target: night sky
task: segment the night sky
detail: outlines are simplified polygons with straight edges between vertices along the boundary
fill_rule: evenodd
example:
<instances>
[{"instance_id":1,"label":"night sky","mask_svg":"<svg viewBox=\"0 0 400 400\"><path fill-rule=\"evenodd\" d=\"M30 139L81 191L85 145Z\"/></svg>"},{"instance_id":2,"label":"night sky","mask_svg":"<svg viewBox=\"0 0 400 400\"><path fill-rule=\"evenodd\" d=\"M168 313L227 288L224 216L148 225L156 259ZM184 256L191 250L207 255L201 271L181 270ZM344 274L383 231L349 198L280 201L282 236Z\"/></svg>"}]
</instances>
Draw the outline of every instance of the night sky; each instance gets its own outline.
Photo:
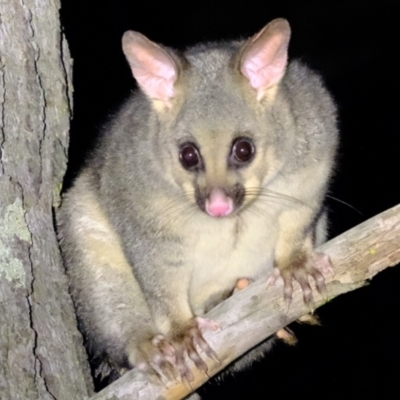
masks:
<instances>
[{"instance_id":1,"label":"night sky","mask_svg":"<svg viewBox=\"0 0 400 400\"><path fill-rule=\"evenodd\" d=\"M400 202L398 170L400 147L399 98L399 50L400 44L398 2L386 0L374 1L252 1L235 2L229 1L178 2L109 0L87 1L63 0L61 17L74 62L74 116L71 133L70 162L66 183L67 188L93 144L99 129L129 95L135 84L121 49L121 36L127 30L137 30L156 42L181 49L198 42L251 36L274 18L283 17L289 20L293 32L289 53L291 59L300 58L322 75L338 106L341 141L336 174L331 186L330 195L349 205L328 198L331 225L330 236L335 236ZM268 398L288 399L298 394L310 399L357 398L400 398L400 267L389 269L378 276L366 287L340 297L318 310L323 327L292 325L300 341L294 348L279 343L273 351L251 369L223 382L203 387L203 399L249 399Z\"/></svg>"}]
</instances>

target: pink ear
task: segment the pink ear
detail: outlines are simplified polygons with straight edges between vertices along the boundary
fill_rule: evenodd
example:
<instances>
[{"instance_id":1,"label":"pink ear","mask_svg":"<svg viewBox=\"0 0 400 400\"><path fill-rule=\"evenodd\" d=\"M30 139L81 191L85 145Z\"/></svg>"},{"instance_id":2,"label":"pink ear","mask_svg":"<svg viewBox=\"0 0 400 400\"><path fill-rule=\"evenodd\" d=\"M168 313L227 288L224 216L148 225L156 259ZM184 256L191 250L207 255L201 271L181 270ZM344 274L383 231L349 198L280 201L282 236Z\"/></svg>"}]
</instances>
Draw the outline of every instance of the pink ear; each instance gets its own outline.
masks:
<instances>
[{"instance_id":1,"label":"pink ear","mask_svg":"<svg viewBox=\"0 0 400 400\"><path fill-rule=\"evenodd\" d=\"M290 27L288 23L285 19L275 19L266 26L255 36L249 42L241 60L240 69L242 73L249 81L251 86L257 90L257 99L260 100L268 89L278 83L284 75L287 63L287 53L290 36Z\"/></svg>"},{"instance_id":2,"label":"pink ear","mask_svg":"<svg viewBox=\"0 0 400 400\"><path fill-rule=\"evenodd\" d=\"M123 50L126 57L131 68L132 73L139 85L146 95L152 99L160 100L169 105L169 100L174 97L175 93L174 85L177 78L177 67L174 61L166 51L156 44L152 42L140 33L132 31L128 31L124 33L122 40Z\"/></svg>"}]
</instances>

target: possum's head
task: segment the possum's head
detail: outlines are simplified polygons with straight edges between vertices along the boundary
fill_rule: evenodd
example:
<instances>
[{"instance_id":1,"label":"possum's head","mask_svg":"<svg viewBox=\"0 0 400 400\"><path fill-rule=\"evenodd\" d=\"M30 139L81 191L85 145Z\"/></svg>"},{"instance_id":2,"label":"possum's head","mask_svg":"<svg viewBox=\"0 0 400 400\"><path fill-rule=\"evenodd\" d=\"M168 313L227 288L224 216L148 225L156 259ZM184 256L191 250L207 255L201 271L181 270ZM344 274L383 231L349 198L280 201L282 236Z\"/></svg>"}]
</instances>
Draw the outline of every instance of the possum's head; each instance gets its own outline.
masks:
<instances>
[{"instance_id":1,"label":"possum's head","mask_svg":"<svg viewBox=\"0 0 400 400\"><path fill-rule=\"evenodd\" d=\"M239 212L260 195L263 187L278 172L281 162L278 134L279 126L274 120L272 109L280 82L285 73L290 29L286 20L278 19L268 24L263 30L246 42L231 42L200 45L188 50L184 55L179 55L152 42L139 33L127 31L123 38L123 48L133 74L140 88L150 100L160 122L162 149L157 153L165 164L165 172L201 210L213 217L225 217Z\"/></svg>"}]
</instances>

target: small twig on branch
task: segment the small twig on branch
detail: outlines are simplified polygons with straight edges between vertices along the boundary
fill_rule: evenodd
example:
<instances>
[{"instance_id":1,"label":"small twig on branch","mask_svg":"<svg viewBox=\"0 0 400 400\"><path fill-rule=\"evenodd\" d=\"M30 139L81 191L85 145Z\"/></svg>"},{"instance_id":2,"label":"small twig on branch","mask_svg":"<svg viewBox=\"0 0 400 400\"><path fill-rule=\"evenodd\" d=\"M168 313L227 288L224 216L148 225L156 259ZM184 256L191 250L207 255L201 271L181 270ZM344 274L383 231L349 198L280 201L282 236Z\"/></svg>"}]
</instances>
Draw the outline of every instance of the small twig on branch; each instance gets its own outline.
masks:
<instances>
[{"instance_id":1,"label":"small twig on branch","mask_svg":"<svg viewBox=\"0 0 400 400\"><path fill-rule=\"evenodd\" d=\"M175 400L182 399L228 365L230 363L255 345L308 312L308 308L304 305L300 288L296 288L289 311L283 300L282 287L266 287L266 278L254 283L225 301L205 316L216 321L221 325L221 331L204 334L205 338L218 355L221 364L205 357L209 368L208 377L192 365L192 373L195 378L190 387L180 382L168 383L168 387L156 382L152 382L149 376L134 370L127 373L118 380L91 398L91 400L142 400L156 399ZM362 286L375 275L387 267L400 263L400 204L374 217L319 247L317 250L329 255L334 266L334 276L326 279L329 300L339 295L353 290ZM316 309L327 301L314 290L314 298Z\"/></svg>"}]
</instances>

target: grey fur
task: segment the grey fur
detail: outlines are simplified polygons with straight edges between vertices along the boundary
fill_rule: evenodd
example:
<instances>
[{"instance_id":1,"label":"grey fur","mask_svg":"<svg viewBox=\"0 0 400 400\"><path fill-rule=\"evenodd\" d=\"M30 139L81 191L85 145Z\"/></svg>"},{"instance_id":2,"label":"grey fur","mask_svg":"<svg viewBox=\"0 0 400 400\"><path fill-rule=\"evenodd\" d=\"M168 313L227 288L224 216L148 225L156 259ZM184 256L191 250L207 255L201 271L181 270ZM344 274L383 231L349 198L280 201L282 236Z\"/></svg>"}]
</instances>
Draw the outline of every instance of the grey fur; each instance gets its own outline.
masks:
<instances>
[{"instance_id":1,"label":"grey fur","mask_svg":"<svg viewBox=\"0 0 400 400\"><path fill-rule=\"evenodd\" d=\"M325 236L325 215L322 209L337 146L336 109L319 76L297 61L290 62L282 80L261 99L257 99L255 90L241 72L240 61L251 42L214 43L195 46L182 55L160 47L160 56L167 55L178 71L174 94L167 108L138 89L105 129L94 152L72 188L65 196L58 218L61 243L78 317L92 357L106 360L119 369L145 364L159 350L147 348L152 338L160 333L173 342L192 317L201 314L234 290L236 280L244 277L254 279L271 273L273 266L281 267L281 261L276 259L278 239L284 244L287 231L289 259L303 249L304 238L311 232L321 243ZM243 206L227 218L212 218L197 206L194 197L196 187L224 189L238 183L246 188L247 197ZM251 137L257 147L254 162L241 169L227 168L226 163L233 138L244 135ZM189 140L197 144L204 158L205 171L187 172L179 162L179 144Z\"/></svg>"}]
</instances>

